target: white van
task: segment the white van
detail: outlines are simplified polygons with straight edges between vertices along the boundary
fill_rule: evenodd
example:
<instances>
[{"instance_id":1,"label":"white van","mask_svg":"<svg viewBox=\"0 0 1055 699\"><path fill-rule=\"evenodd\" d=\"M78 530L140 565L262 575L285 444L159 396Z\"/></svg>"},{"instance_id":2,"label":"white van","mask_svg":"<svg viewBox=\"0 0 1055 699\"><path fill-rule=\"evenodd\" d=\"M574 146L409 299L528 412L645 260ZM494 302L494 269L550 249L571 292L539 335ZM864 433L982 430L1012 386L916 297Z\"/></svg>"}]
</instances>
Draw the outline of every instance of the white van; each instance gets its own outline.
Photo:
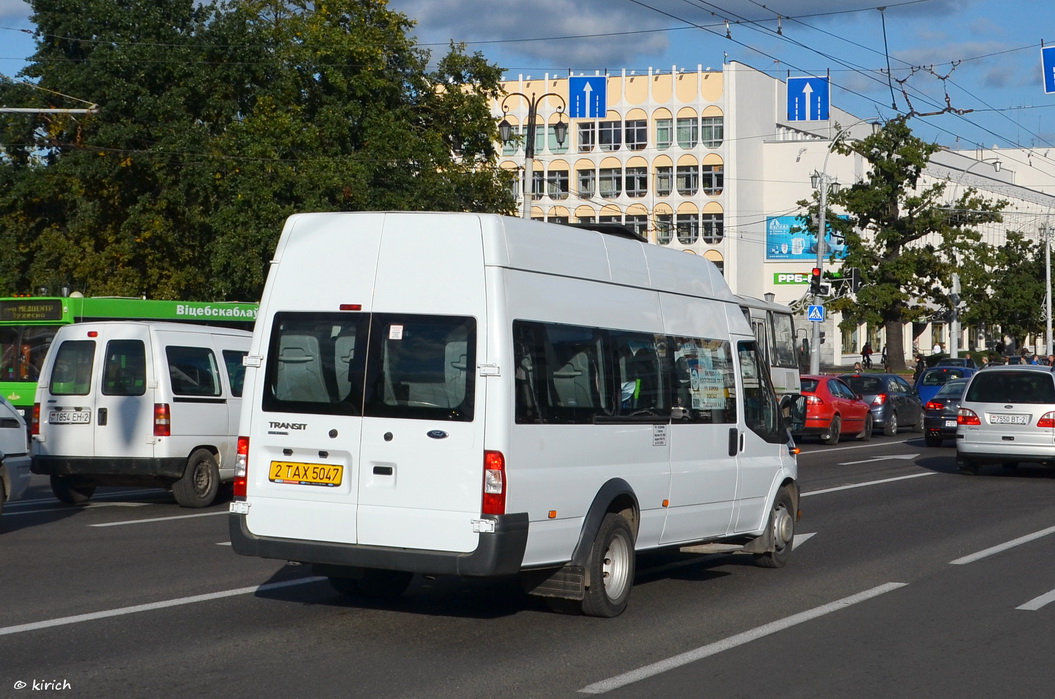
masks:
<instances>
[{"instance_id":1,"label":"white van","mask_svg":"<svg viewBox=\"0 0 1055 699\"><path fill-rule=\"evenodd\" d=\"M214 502L221 482L233 480L235 447L244 373L243 360L250 344L251 332L160 321L107 321L70 324L59 329L42 367L31 423L33 472L50 476L53 493L64 503L84 503L99 485L145 485L170 487L178 503L185 507L205 507Z\"/></svg>"},{"instance_id":2,"label":"white van","mask_svg":"<svg viewBox=\"0 0 1055 699\"><path fill-rule=\"evenodd\" d=\"M342 593L392 596L402 594L414 573L489 576L520 574L530 592L597 616L615 616L625 608L634 577L636 551L722 541L741 544L765 566L782 567L791 553L798 503L796 454L751 329L718 269L702 258L599 232L490 215L447 213L319 213L293 215L286 223L268 277L246 366L246 408L243 412L230 528L233 547L240 554L310 563Z\"/></svg>"}]
</instances>

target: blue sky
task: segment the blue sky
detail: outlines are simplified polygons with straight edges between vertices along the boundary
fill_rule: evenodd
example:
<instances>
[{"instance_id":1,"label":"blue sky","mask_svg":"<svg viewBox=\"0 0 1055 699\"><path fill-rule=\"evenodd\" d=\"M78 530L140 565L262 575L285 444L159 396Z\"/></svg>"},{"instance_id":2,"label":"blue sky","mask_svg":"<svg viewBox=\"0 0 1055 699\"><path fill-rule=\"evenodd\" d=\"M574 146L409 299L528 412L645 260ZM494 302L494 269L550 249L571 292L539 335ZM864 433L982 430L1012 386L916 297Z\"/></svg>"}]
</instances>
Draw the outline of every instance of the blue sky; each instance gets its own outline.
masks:
<instances>
[{"instance_id":1,"label":"blue sky","mask_svg":"<svg viewBox=\"0 0 1055 699\"><path fill-rule=\"evenodd\" d=\"M833 104L863 118L886 118L906 111L943 113L913 118L912 128L921 137L955 148L1000 147L1055 148L1055 94L1044 94L1040 46L1055 44L1055 7L1047 0L886 0L883 12L876 0L534 0L525 3L496 0L390 0L390 6L418 22L414 33L420 44L441 54L451 40L463 42L506 70L507 77L582 72L709 67L718 69L725 60L736 60L778 77L831 74ZM0 73L14 77L34 50L28 5L20 0L0 0Z\"/></svg>"}]
</instances>

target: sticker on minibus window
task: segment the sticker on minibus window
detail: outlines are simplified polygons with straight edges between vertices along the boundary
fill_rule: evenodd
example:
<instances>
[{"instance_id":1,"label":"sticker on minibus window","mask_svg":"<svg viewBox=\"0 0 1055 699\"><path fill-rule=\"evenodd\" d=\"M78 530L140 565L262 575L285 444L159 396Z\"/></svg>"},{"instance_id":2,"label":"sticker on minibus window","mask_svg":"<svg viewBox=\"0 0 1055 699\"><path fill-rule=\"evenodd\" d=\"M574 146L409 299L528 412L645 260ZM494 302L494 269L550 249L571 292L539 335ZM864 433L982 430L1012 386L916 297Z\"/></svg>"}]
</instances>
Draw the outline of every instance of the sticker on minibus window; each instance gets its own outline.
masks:
<instances>
[{"instance_id":1,"label":"sticker on minibus window","mask_svg":"<svg viewBox=\"0 0 1055 699\"><path fill-rule=\"evenodd\" d=\"M403 336L403 325L399 324L397 325L391 325L389 329L389 340L401 340Z\"/></svg>"}]
</instances>

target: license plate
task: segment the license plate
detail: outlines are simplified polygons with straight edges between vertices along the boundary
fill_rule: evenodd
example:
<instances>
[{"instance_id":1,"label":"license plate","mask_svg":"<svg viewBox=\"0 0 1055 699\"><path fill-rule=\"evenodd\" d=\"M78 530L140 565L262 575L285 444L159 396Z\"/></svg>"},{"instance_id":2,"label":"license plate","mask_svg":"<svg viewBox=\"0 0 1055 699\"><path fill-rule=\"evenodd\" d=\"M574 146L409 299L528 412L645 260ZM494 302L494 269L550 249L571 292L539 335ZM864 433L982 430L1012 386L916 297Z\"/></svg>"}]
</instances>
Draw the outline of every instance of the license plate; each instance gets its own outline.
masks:
<instances>
[{"instance_id":1,"label":"license plate","mask_svg":"<svg viewBox=\"0 0 1055 699\"><path fill-rule=\"evenodd\" d=\"M1006 424L1025 425L1029 423L1029 417L1025 415L992 414L990 417L990 424Z\"/></svg>"},{"instance_id":2,"label":"license plate","mask_svg":"<svg viewBox=\"0 0 1055 699\"><path fill-rule=\"evenodd\" d=\"M957 427L957 421L955 420L946 420L945 423L945 427L949 428L953 428Z\"/></svg>"},{"instance_id":3,"label":"license plate","mask_svg":"<svg viewBox=\"0 0 1055 699\"><path fill-rule=\"evenodd\" d=\"M50 424L89 424L91 417L91 411L78 411L56 410L50 412L48 420Z\"/></svg>"},{"instance_id":4,"label":"license plate","mask_svg":"<svg viewBox=\"0 0 1055 699\"><path fill-rule=\"evenodd\" d=\"M328 465L294 462L272 461L270 465L269 481L278 483L334 487L341 484L343 475L343 465Z\"/></svg>"}]
</instances>

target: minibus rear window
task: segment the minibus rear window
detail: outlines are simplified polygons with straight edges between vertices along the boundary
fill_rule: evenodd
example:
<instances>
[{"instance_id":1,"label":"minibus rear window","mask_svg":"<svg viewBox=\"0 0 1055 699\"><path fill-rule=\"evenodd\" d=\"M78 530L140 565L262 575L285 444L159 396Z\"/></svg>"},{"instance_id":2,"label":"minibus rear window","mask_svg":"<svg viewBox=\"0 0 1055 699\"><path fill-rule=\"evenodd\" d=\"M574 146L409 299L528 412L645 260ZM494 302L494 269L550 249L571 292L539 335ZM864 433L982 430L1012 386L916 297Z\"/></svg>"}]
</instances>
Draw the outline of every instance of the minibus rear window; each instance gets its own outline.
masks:
<instances>
[{"instance_id":1,"label":"minibus rear window","mask_svg":"<svg viewBox=\"0 0 1055 699\"><path fill-rule=\"evenodd\" d=\"M332 313L299 313L285 312L276 314L269 346L262 406L265 411L468 421L474 418L476 324L473 318L396 314Z\"/></svg>"}]
</instances>

